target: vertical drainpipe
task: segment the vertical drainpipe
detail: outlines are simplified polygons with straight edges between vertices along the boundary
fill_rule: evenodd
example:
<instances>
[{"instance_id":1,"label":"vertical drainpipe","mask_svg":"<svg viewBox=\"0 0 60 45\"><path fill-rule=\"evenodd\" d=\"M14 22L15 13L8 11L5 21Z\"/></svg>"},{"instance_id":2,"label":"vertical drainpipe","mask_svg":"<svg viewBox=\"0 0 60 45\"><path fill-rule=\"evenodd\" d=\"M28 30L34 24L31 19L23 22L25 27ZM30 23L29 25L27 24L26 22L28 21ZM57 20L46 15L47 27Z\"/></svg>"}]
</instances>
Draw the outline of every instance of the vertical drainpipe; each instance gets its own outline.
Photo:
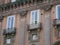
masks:
<instances>
[{"instance_id":1,"label":"vertical drainpipe","mask_svg":"<svg viewBox=\"0 0 60 45\"><path fill-rule=\"evenodd\" d=\"M2 38L3 34L1 33L3 33L2 28L2 24L3 16L0 16L0 45L2 45L2 40L3 42Z\"/></svg>"}]
</instances>

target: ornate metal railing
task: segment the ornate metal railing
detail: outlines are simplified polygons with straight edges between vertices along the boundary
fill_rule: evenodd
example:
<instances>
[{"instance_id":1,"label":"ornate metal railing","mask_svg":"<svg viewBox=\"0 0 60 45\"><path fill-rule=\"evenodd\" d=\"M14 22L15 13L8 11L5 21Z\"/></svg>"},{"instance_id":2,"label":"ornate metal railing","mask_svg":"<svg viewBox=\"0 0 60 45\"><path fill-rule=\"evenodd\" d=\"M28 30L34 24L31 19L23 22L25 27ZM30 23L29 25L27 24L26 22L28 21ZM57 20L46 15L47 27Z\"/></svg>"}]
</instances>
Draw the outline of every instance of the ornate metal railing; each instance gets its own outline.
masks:
<instances>
[{"instance_id":1,"label":"ornate metal railing","mask_svg":"<svg viewBox=\"0 0 60 45\"><path fill-rule=\"evenodd\" d=\"M55 26L59 26L60 24L60 20L58 19L54 19L53 22L54 27Z\"/></svg>"},{"instance_id":2,"label":"ornate metal railing","mask_svg":"<svg viewBox=\"0 0 60 45\"><path fill-rule=\"evenodd\" d=\"M28 30L40 29L42 29L42 23L38 23L36 24L29 24L28 26Z\"/></svg>"},{"instance_id":3,"label":"ornate metal railing","mask_svg":"<svg viewBox=\"0 0 60 45\"><path fill-rule=\"evenodd\" d=\"M5 35L16 34L16 28L7 28L9 29L4 29L3 31L3 35Z\"/></svg>"}]
</instances>

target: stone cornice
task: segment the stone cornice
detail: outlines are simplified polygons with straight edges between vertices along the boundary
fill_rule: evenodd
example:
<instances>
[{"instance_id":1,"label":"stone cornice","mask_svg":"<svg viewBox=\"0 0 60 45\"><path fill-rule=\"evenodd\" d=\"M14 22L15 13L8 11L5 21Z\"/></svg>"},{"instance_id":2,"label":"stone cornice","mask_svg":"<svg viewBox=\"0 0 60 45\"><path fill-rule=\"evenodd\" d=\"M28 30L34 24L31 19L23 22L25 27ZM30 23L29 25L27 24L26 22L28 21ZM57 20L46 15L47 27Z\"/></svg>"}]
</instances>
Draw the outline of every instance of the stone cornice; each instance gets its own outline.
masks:
<instances>
[{"instance_id":1,"label":"stone cornice","mask_svg":"<svg viewBox=\"0 0 60 45\"><path fill-rule=\"evenodd\" d=\"M20 14L21 18L22 17L26 16L27 12L28 11L21 11Z\"/></svg>"},{"instance_id":2,"label":"stone cornice","mask_svg":"<svg viewBox=\"0 0 60 45\"><path fill-rule=\"evenodd\" d=\"M19 8L8 11L4 12L1 12L0 15L6 16L9 15L19 13L22 11L28 11L36 9L41 9L46 5L49 3L45 2L43 3L33 4L29 6L24 7L26 8L22 7L24 8Z\"/></svg>"},{"instance_id":3,"label":"stone cornice","mask_svg":"<svg viewBox=\"0 0 60 45\"><path fill-rule=\"evenodd\" d=\"M25 8L23 7L24 8L19 8L8 11L4 12L1 12L0 15L5 16L14 14L19 13L22 11L28 11L36 9L42 9L46 11L46 10L50 10L52 5L60 4L60 1L53 1L55 2L52 1L50 2L46 2L35 4L29 5L31 6L26 6Z\"/></svg>"}]
</instances>

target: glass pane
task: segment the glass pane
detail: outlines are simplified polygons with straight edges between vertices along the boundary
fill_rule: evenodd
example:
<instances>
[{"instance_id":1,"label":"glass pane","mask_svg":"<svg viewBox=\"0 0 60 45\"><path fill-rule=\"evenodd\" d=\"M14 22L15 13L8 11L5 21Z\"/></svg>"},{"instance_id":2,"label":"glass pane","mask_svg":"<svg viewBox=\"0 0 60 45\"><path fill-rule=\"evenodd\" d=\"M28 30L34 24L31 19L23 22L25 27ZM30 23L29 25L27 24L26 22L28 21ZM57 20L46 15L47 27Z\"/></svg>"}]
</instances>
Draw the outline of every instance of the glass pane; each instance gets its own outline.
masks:
<instances>
[{"instance_id":1,"label":"glass pane","mask_svg":"<svg viewBox=\"0 0 60 45\"><path fill-rule=\"evenodd\" d=\"M60 19L60 6L58 6L58 19Z\"/></svg>"},{"instance_id":2,"label":"glass pane","mask_svg":"<svg viewBox=\"0 0 60 45\"><path fill-rule=\"evenodd\" d=\"M7 28L11 27L10 26L10 18L8 18L8 27Z\"/></svg>"},{"instance_id":3,"label":"glass pane","mask_svg":"<svg viewBox=\"0 0 60 45\"><path fill-rule=\"evenodd\" d=\"M11 28L11 18L9 16L8 21L8 27L6 28Z\"/></svg>"},{"instance_id":4,"label":"glass pane","mask_svg":"<svg viewBox=\"0 0 60 45\"><path fill-rule=\"evenodd\" d=\"M14 21L14 17L10 17L12 18L11 21L11 28L13 28Z\"/></svg>"},{"instance_id":5,"label":"glass pane","mask_svg":"<svg viewBox=\"0 0 60 45\"><path fill-rule=\"evenodd\" d=\"M37 22L37 10L35 13L35 19Z\"/></svg>"}]
</instances>

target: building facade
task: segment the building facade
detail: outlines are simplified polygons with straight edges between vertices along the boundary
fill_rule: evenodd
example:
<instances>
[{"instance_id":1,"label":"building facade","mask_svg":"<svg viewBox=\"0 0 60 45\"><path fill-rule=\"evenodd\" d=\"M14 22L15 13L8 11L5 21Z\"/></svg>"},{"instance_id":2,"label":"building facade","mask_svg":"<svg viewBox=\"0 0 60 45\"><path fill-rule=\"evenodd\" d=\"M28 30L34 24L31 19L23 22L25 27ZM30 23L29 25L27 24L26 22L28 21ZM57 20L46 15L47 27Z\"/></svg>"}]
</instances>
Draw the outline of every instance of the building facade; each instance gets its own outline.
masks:
<instances>
[{"instance_id":1,"label":"building facade","mask_svg":"<svg viewBox=\"0 0 60 45\"><path fill-rule=\"evenodd\" d=\"M0 45L60 45L60 0L0 0Z\"/></svg>"}]
</instances>

